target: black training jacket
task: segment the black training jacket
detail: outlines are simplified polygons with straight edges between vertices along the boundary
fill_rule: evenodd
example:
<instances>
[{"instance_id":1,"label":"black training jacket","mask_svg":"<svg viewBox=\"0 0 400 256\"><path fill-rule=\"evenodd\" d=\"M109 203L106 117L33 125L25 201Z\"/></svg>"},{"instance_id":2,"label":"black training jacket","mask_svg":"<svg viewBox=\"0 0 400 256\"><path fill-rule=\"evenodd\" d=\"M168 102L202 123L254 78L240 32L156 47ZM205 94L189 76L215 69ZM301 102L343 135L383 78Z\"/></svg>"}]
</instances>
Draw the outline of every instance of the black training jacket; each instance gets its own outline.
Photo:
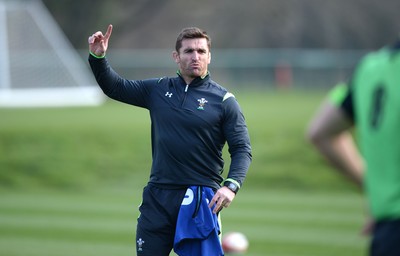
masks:
<instances>
[{"instance_id":1,"label":"black training jacket","mask_svg":"<svg viewBox=\"0 0 400 256\"><path fill-rule=\"evenodd\" d=\"M181 188L193 185L208 186L218 190L223 179L221 175L225 164L222 158L222 150L226 141L228 144L231 161L228 177L242 184L244 180L252 158L250 142L247 126L239 105L234 97L227 90L211 80L209 74L204 78L197 78L188 86L180 76L169 78L169 77L141 80L127 80L118 75L109 65L106 58L98 59L90 55L89 62L95 77L103 92L112 99L148 109L151 117L152 156L153 160L149 183L165 188Z\"/></svg>"}]
</instances>

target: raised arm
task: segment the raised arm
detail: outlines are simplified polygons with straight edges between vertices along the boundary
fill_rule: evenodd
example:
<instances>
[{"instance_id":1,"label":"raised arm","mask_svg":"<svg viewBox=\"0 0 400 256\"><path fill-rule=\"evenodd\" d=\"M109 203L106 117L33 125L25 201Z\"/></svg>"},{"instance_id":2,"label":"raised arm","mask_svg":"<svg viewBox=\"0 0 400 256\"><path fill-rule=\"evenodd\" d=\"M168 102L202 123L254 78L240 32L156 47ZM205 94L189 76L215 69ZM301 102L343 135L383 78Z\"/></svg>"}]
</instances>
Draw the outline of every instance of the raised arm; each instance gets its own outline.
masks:
<instances>
[{"instance_id":1,"label":"raised arm","mask_svg":"<svg viewBox=\"0 0 400 256\"><path fill-rule=\"evenodd\" d=\"M147 107L148 101L147 103L149 91L153 84L157 82L157 79L137 80L129 80L124 78L111 68L105 56L108 46L109 40L112 33L113 27L110 23L104 36L101 31L96 32L88 38L89 48L90 54L88 60L91 68L96 80L100 87L107 96L115 100L129 104L142 107Z\"/></svg>"}]
</instances>

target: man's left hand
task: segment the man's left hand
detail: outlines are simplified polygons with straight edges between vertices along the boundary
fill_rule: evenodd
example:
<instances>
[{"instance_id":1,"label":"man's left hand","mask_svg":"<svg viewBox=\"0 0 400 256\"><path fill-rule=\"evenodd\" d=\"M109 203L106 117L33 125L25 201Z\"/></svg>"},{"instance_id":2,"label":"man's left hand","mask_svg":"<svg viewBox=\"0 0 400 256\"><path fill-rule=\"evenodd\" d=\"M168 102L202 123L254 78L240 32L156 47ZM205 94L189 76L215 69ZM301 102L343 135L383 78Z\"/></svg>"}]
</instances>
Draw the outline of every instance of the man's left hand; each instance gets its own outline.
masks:
<instances>
[{"instance_id":1,"label":"man's left hand","mask_svg":"<svg viewBox=\"0 0 400 256\"><path fill-rule=\"evenodd\" d=\"M236 194L226 186L223 186L217 191L209 204L209 208L212 208L214 205L213 213L217 213L223 209L229 207L229 206L235 197Z\"/></svg>"}]
</instances>

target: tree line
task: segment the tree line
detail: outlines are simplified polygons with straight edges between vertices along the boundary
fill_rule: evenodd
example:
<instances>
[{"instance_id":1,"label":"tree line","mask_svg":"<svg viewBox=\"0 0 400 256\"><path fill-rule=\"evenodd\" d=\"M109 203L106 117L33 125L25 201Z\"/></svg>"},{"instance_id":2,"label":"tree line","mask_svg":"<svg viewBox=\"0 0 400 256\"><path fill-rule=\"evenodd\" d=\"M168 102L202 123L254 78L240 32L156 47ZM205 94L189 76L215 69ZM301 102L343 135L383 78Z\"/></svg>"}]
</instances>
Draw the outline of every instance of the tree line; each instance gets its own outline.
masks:
<instances>
[{"instance_id":1,"label":"tree line","mask_svg":"<svg viewBox=\"0 0 400 256\"><path fill-rule=\"evenodd\" d=\"M309 0L257 0L243 1L239 0L197 1L172 0L168 1L142 0L98 0L94 1L90 0L69 1L65 0L42 0L74 46L79 49L87 47L86 39L89 35L98 30L105 31L109 22L115 26L111 42L113 48L173 48L176 37L183 27L196 26L203 28L210 34L213 40L213 47L222 48L316 48L339 49L371 49L380 47L393 41L400 34L400 16L398 12L400 8L400 0L343 0L331 1Z\"/></svg>"}]
</instances>

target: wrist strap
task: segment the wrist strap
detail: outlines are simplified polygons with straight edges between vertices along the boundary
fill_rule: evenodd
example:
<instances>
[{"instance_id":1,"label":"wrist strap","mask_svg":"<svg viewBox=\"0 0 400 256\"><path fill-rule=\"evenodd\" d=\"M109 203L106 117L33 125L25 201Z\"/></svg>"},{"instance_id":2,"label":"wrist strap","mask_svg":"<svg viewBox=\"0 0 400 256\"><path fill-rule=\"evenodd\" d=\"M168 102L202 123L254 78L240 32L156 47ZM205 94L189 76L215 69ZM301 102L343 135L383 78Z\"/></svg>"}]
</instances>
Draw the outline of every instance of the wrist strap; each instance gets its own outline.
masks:
<instances>
[{"instance_id":1,"label":"wrist strap","mask_svg":"<svg viewBox=\"0 0 400 256\"><path fill-rule=\"evenodd\" d=\"M235 180L231 178L226 178L228 179L224 180L223 184L226 182L231 182L238 186L239 189L241 187L240 183Z\"/></svg>"},{"instance_id":2,"label":"wrist strap","mask_svg":"<svg viewBox=\"0 0 400 256\"><path fill-rule=\"evenodd\" d=\"M101 56L98 56L91 51L89 50L90 55L94 57L94 58L101 59L105 58L106 54L105 53Z\"/></svg>"},{"instance_id":3,"label":"wrist strap","mask_svg":"<svg viewBox=\"0 0 400 256\"><path fill-rule=\"evenodd\" d=\"M223 182L223 186L225 186L229 188L231 190L236 194L239 191L240 187L240 183L233 179L229 178L227 179Z\"/></svg>"}]
</instances>

